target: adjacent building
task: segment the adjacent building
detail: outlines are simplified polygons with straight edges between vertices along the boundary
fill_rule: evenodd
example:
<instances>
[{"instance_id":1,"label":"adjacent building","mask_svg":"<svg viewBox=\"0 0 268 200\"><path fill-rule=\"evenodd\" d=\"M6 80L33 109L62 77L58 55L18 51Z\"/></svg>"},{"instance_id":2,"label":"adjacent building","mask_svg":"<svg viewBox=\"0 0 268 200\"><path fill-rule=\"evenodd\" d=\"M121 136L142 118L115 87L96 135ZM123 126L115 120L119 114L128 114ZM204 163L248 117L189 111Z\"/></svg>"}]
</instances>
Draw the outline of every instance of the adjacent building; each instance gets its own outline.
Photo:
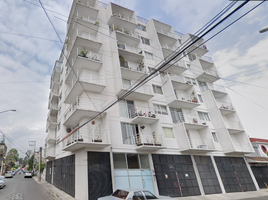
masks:
<instances>
[{"instance_id":1,"label":"adjacent building","mask_svg":"<svg viewBox=\"0 0 268 200\"><path fill-rule=\"evenodd\" d=\"M5 158L7 151L7 145L6 147L4 136L1 137L0 135L1 139L0 137L0 171L1 169L0 173L0 177L5 171L5 167L4 162L5 164Z\"/></svg>"},{"instance_id":2,"label":"adjacent building","mask_svg":"<svg viewBox=\"0 0 268 200\"><path fill-rule=\"evenodd\" d=\"M99 197L109 195L117 188L144 188L155 194L166 195L174 197L233 192L243 192L259 189L249 166L245 161L243 155L254 151L235 109L224 87L213 83L220 79L212 59L206 56L209 49L202 38L180 56L152 79L135 90L118 103L96 116L98 114L123 95L142 79L152 73L163 60L187 41L194 41L197 36L177 32L169 25L154 19L147 20L140 17L133 11L113 3L106 4L93 0L74 0L68 20L66 40L60 58L56 61L51 78L50 92L48 104L47 129L45 156L47 160L46 181L80 200L85 199L95 200ZM75 129L84 124L84 126L73 133Z\"/></svg>"}]
</instances>

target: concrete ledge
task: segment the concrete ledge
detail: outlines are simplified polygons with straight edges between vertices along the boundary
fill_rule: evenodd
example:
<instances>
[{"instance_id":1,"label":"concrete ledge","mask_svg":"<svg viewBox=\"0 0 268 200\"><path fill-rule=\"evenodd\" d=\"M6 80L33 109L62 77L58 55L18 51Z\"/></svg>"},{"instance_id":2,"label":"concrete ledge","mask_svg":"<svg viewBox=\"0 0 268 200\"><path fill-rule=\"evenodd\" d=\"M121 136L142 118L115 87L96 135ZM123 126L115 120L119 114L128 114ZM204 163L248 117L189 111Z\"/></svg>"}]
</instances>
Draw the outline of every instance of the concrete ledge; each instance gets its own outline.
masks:
<instances>
[{"instance_id":1,"label":"concrete ledge","mask_svg":"<svg viewBox=\"0 0 268 200\"><path fill-rule=\"evenodd\" d=\"M39 184L50 197L55 200L77 200L68 194L57 188L53 185L49 183L42 179L41 180L39 183L38 178L38 177L37 178L36 176L32 178L37 182L35 183Z\"/></svg>"}]
</instances>

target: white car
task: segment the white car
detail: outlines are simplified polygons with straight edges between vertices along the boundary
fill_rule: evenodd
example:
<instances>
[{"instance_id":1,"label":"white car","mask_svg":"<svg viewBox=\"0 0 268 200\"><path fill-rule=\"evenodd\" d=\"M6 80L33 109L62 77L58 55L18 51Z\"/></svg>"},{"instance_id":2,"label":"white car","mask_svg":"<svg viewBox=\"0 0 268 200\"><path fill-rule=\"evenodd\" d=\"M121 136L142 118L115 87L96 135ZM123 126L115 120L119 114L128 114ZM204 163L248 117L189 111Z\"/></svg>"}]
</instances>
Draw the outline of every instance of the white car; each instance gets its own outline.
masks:
<instances>
[{"instance_id":1,"label":"white car","mask_svg":"<svg viewBox=\"0 0 268 200\"><path fill-rule=\"evenodd\" d=\"M12 171L6 171L5 176L7 178L13 178L13 174Z\"/></svg>"},{"instance_id":2,"label":"white car","mask_svg":"<svg viewBox=\"0 0 268 200\"><path fill-rule=\"evenodd\" d=\"M6 178L4 176L0 176L0 188L2 188L6 186Z\"/></svg>"},{"instance_id":3,"label":"white car","mask_svg":"<svg viewBox=\"0 0 268 200\"><path fill-rule=\"evenodd\" d=\"M25 171L25 173L24 178L28 177L32 177L32 171Z\"/></svg>"},{"instance_id":4,"label":"white car","mask_svg":"<svg viewBox=\"0 0 268 200\"><path fill-rule=\"evenodd\" d=\"M98 200L117 200L121 199L132 200L141 200L158 199L171 199L171 197L165 196L156 196L150 192L146 190L140 189L117 189L114 193L109 196L105 196L105 197L98 198Z\"/></svg>"}]
</instances>

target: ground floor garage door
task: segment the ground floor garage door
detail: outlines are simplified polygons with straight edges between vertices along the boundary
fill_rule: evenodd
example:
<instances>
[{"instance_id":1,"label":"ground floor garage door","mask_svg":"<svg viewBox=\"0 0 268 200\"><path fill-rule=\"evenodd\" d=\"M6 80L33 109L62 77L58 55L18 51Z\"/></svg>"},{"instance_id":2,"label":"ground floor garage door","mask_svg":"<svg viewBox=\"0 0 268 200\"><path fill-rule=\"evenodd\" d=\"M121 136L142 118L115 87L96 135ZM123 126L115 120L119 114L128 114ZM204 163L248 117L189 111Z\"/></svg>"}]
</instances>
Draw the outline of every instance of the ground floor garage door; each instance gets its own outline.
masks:
<instances>
[{"instance_id":1,"label":"ground floor garage door","mask_svg":"<svg viewBox=\"0 0 268 200\"><path fill-rule=\"evenodd\" d=\"M110 157L110 153L108 152L88 152L88 192L89 200L96 200L100 197L107 196L112 194L112 185L111 172Z\"/></svg>"},{"instance_id":2,"label":"ground floor garage door","mask_svg":"<svg viewBox=\"0 0 268 200\"><path fill-rule=\"evenodd\" d=\"M46 163L46 177L45 177L47 182L51 184L52 182L52 161L50 161Z\"/></svg>"},{"instance_id":3,"label":"ground floor garage door","mask_svg":"<svg viewBox=\"0 0 268 200\"><path fill-rule=\"evenodd\" d=\"M227 193L232 192L236 192L251 191L256 190L255 186L249 172L243 157L214 157L217 166L225 189Z\"/></svg>"},{"instance_id":4,"label":"ground floor garage door","mask_svg":"<svg viewBox=\"0 0 268 200\"><path fill-rule=\"evenodd\" d=\"M54 166L53 183L57 188L62 190L70 195L74 197L75 195L75 155L71 155L54 161Z\"/></svg>"},{"instance_id":5,"label":"ground floor garage door","mask_svg":"<svg viewBox=\"0 0 268 200\"><path fill-rule=\"evenodd\" d=\"M258 184L261 189L267 188L268 186L268 167L266 166L251 166L251 168Z\"/></svg>"},{"instance_id":6,"label":"ground floor garage door","mask_svg":"<svg viewBox=\"0 0 268 200\"><path fill-rule=\"evenodd\" d=\"M156 154L152 155L154 166L158 187L159 193L161 195L175 197L188 196L201 195L199 188L196 176L194 170L192 161L190 156L186 155L167 155Z\"/></svg>"}]
</instances>

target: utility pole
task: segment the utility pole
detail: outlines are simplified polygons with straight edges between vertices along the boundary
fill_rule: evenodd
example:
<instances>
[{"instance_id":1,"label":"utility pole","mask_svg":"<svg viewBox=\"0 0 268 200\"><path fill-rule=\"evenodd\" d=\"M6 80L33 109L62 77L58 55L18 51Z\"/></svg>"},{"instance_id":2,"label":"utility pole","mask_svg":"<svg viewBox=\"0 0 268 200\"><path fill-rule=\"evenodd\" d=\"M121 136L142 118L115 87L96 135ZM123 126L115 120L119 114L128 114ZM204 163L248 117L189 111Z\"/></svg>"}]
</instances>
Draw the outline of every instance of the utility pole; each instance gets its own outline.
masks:
<instances>
[{"instance_id":1,"label":"utility pole","mask_svg":"<svg viewBox=\"0 0 268 200\"><path fill-rule=\"evenodd\" d=\"M39 154L39 168L38 181L41 181L41 170L42 156L42 147L40 147Z\"/></svg>"},{"instance_id":2,"label":"utility pole","mask_svg":"<svg viewBox=\"0 0 268 200\"><path fill-rule=\"evenodd\" d=\"M33 172L33 177L34 175L34 169L35 157L35 153L36 141L29 141L29 146L33 146L34 147L33 160L33 170L32 168Z\"/></svg>"}]
</instances>

